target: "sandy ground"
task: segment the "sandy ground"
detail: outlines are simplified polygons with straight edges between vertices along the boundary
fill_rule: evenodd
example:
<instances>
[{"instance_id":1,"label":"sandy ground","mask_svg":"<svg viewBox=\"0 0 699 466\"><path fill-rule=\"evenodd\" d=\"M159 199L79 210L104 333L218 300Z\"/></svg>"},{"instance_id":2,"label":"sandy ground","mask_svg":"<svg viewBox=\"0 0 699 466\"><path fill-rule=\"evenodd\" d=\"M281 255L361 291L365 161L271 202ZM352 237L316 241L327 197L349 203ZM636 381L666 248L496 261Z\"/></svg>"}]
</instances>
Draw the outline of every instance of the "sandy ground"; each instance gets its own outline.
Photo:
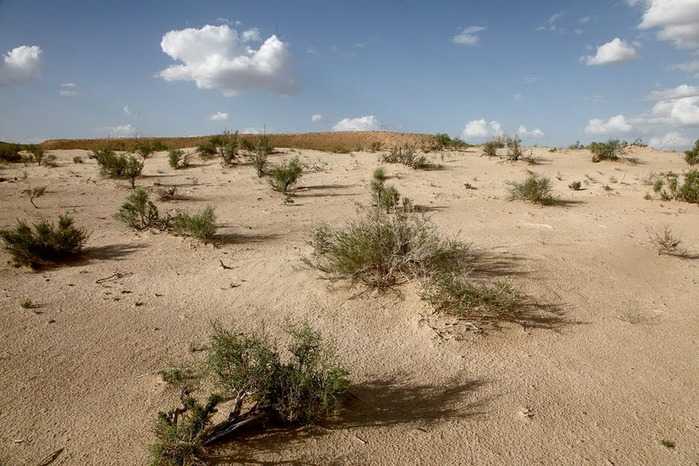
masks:
<instances>
[{"instance_id":1,"label":"sandy ground","mask_svg":"<svg viewBox=\"0 0 699 466\"><path fill-rule=\"evenodd\" d=\"M564 321L545 329L513 326L485 335L469 332L448 317L433 316L412 285L403 286L401 295L363 293L328 281L302 264L312 226L320 222L340 224L369 202L368 183L378 159L376 153L332 154L303 150L300 157L309 166L293 204L289 205L247 166L223 169L217 161L199 162L189 170L170 170L164 152L148 160L140 186L177 185L185 200L159 204L160 209L215 207L221 227L218 248L162 233L135 233L112 217L128 192L125 182L100 178L94 160L75 165L71 159L84 151L57 151L58 168L3 166L0 174L10 180L0 183L0 226L11 226L17 218L53 218L68 210L91 232L87 259L78 264L37 273L11 267L6 251L0 257L0 465L36 464L54 450L65 448L53 465L146 464L153 422L158 411L172 406L173 397L156 373L161 369L195 357L189 347L206 343L212 319L247 330L262 328L281 338L284 321L306 319L336 343L340 359L351 372L355 398L340 419L327 425L257 436L237 443L225 455L232 464L394 464L699 465L699 261L658 255L648 240L647 228L671 227L689 250L699 255L699 208L692 204L643 200L650 188L641 182L652 172L687 168L680 155L638 150L639 165L607 162L594 165L586 151L555 153L535 148L542 161L538 166L487 159L476 150L430 155L443 169L417 172L399 165L385 165L394 185L423 207L444 233L472 243L499 264L499 273L539 301L559 307ZM527 168L550 177L567 206L542 207L507 200L506 181L524 179ZM47 184L48 192L33 209L21 190ZM574 180L584 181L585 191L573 192L566 187ZM19 306L28 297L42 307L30 311ZM96 283L119 272L123 278ZM219 259L234 269L222 269ZM287 155L273 155L273 163Z\"/></svg>"}]
</instances>

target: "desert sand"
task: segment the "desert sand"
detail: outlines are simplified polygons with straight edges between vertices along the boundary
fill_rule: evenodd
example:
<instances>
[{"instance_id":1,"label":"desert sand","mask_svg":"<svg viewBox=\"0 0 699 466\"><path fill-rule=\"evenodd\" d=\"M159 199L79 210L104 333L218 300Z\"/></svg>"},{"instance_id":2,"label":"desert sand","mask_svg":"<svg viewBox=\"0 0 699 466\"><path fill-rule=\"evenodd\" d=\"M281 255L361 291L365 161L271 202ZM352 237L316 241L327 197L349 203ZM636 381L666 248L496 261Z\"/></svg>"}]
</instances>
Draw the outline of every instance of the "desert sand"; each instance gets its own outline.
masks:
<instances>
[{"instance_id":1,"label":"desert sand","mask_svg":"<svg viewBox=\"0 0 699 466\"><path fill-rule=\"evenodd\" d=\"M400 286L400 293L373 293L328 280L304 264L310 231L317 223L341 224L370 202L368 187L372 170L380 164L375 153L336 154L285 149L271 157L271 164L297 154L308 168L290 205L248 166L222 168L218 160L194 162L187 170L171 170L164 151L147 160L139 186L176 185L184 200L156 202L161 210L215 207L220 226L217 246L163 233L133 231L113 217L128 193L128 182L103 178L85 150L56 150L56 168L10 164L0 167L0 228L13 225L16 219L53 219L67 210L91 233L84 262L38 272L13 267L6 251L0 251L0 465L33 465L63 447L54 465L133 465L147 463L154 418L177 399L158 376L158 370L201 356L190 349L206 343L212 320L248 331L262 328L281 339L285 320L307 320L335 344L339 360L350 370L353 387L344 413L334 422L297 430L268 432L231 443L225 453L232 464L699 465L699 260L657 255L646 229L669 226L691 252L699 255L699 208L692 204L643 199L652 188L642 183L653 172L687 169L679 154L636 148L632 153L641 163L605 162L593 165L589 151L532 150L541 162L536 165L480 157L480 149L428 154L442 169L425 171L383 164L394 185L424 209L442 233L471 243L491 259L493 276L510 280L535 300L556 307L559 318L533 326L510 325L483 333L452 317L437 315L417 295L415 283ZM523 180L529 170L548 176L565 205L544 207L507 199L507 181ZM20 191L43 184L49 189L34 208ZM28 298L41 307L23 310L19 302ZM584 191L570 191L569 183L583 181ZM84 157L85 164L73 164L76 154Z\"/></svg>"}]
</instances>

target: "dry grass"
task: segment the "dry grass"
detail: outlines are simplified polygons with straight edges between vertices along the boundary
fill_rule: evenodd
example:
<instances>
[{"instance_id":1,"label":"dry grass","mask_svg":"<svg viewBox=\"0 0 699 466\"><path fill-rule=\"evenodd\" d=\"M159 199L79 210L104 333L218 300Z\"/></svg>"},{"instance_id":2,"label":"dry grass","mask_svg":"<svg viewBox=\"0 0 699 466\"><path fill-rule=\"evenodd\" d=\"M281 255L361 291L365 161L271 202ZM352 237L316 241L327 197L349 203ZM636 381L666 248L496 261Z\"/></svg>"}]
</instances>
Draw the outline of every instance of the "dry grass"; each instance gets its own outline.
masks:
<instances>
[{"instance_id":1,"label":"dry grass","mask_svg":"<svg viewBox=\"0 0 699 466\"><path fill-rule=\"evenodd\" d=\"M437 139L433 135L408 133L378 132L326 132L319 133L273 134L267 135L273 147L279 147L316 150L330 152L344 152L368 150L379 145L385 147L404 144L412 144L426 150L438 147ZM40 146L45 150L66 150L75 149L94 150L107 146L115 150L133 151L145 143L167 150L195 147L208 141L212 136L198 136L196 137L165 137L143 138L95 139L60 139L43 141ZM240 134L240 139L255 144L259 136L255 134Z\"/></svg>"}]
</instances>

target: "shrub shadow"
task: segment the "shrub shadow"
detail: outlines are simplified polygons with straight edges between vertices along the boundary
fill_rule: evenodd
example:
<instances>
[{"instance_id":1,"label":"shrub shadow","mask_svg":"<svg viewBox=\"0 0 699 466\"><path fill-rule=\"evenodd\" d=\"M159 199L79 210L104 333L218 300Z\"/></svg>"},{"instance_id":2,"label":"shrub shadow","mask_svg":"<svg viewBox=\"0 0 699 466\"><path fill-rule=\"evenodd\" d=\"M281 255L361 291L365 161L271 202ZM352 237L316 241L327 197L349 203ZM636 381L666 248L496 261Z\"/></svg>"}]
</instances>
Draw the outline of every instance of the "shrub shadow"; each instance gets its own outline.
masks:
<instances>
[{"instance_id":1,"label":"shrub shadow","mask_svg":"<svg viewBox=\"0 0 699 466\"><path fill-rule=\"evenodd\" d=\"M124 260L124 258L138 251L147 247L145 244L112 244L114 245L109 245L97 247L86 248L83 258L78 262L89 262L95 260L99 261L118 260Z\"/></svg>"},{"instance_id":2,"label":"shrub shadow","mask_svg":"<svg viewBox=\"0 0 699 466\"><path fill-rule=\"evenodd\" d=\"M234 233L221 233L216 235L212 238L211 242L216 245L236 244L247 243L259 243L267 241L272 241L281 237L277 234L256 234Z\"/></svg>"}]
</instances>

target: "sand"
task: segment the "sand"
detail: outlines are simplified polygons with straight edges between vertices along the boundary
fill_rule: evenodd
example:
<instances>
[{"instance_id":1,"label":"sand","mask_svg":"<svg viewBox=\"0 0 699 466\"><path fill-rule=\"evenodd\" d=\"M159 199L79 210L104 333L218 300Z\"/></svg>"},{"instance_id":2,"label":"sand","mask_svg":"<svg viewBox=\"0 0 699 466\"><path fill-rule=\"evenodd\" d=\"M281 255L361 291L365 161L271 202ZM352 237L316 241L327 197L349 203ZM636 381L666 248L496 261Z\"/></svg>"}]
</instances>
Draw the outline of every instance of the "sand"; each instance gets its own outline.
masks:
<instances>
[{"instance_id":1,"label":"sand","mask_svg":"<svg viewBox=\"0 0 699 466\"><path fill-rule=\"evenodd\" d=\"M699 255L699 208L692 204L643 199L652 188L642 183L651 172L687 169L680 155L636 148L633 154L641 163L592 163L589 152L533 150L542 162L535 166L480 157L479 149L429 154L441 170L417 171L398 165L385 165L392 184L424 208L443 233L469 242L501 264L500 274L538 301L557 306L564 321L540 329L508 324L503 330L479 333L450 317L436 315L418 298L416 284L404 285L397 293L379 294L330 282L303 264L310 232L317 223L341 224L370 202L367 185L379 156L368 153L336 154L294 150L308 167L292 204L286 204L248 165L222 169L218 161L198 161L187 170L171 170L162 151L147 161L139 186L175 185L186 200L158 204L161 210L215 207L220 225L218 247L163 233L134 232L112 217L128 193L127 182L104 179L83 150L56 151L56 168L14 165L0 167L0 226L7 227L18 218L35 220L68 211L91 232L86 261L38 273L12 267L4 250L0 257L0 465L36 464L55 450L64 448L53 465L131 465L147 463L156 412L171 407L175 398L157 374L160 369L202 356L189 350L206 342L212 319L245 330L263 329L281 340L285 321L306 319L336 344L339 359L351 372L353 396L339 420L308 428L258 435L232 444L225 454L231 464L504 464L699 465L699 261L659 255L648 239L647 229L669 226L689 250ZM507 181L524 179L528 169L551 177L557 195L570 202L563 206L540 207L507 199ZM34 209L20 191L41 184L49 187ZM28 297L41 307L24 310L19 303ZM567 184L581 180L586 190L573 192ZM286 150L271 157L273 164L293 154ZM74 155L83 155L85 164L73 164Z\"/></svg>"}]
</instances>

